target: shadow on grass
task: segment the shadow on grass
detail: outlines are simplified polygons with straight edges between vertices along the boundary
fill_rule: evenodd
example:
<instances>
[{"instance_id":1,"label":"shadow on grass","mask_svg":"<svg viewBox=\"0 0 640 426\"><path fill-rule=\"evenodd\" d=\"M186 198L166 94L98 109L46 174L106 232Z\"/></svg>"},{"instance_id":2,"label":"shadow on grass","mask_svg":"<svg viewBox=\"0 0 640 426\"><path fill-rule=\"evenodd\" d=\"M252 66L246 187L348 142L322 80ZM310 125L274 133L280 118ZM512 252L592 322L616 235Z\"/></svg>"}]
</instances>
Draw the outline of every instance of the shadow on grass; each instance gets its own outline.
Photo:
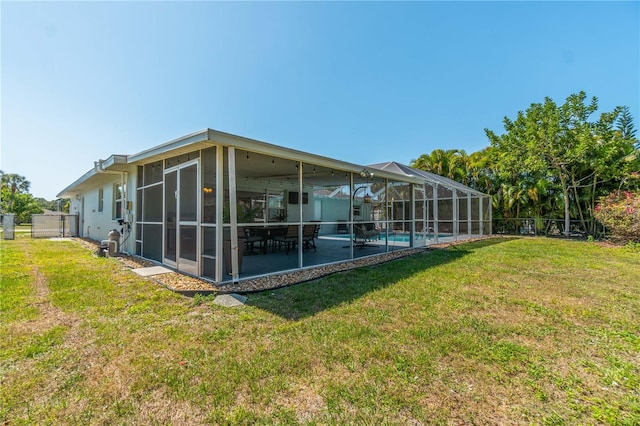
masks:
<instances>
[{"instance_id":1,"label":"shadow on grass","mask_svg":"<svg viewBox=\"0 0 640 426\"><path fill-rule=\"evenodd\" d=\"M452 246L444 249L435 249L428 252L391 261L386 263L355 269L350 271L337 273L320 279L275 290L271 290L251 295L247 304L264 310L287 319L296 320L312 316L320 312L343 304L347 304L369 293L389 286L429 269L458 260L477 250L512 240L518 237L507 237L505 238L494 238Z\"/></svg>"}]
</instances>

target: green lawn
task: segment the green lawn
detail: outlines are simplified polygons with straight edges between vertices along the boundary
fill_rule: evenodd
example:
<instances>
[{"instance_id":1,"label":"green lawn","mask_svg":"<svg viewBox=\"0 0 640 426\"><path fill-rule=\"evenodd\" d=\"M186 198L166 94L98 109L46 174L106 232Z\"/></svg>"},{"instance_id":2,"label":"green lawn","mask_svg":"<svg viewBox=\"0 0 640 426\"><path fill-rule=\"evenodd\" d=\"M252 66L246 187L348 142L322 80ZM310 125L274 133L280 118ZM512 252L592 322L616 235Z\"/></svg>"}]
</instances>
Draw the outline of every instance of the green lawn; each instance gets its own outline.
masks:
<instances>
[{"instance_id":1,"label":"green lawn","mask_svg":"<svg viewBox=\"0 0 640 426\"><path fill-rule=\"evenodd\" d=\"M189 299L172 293L124 269L116 259L97 258L77 243L30 239L22 235L12 241L2 241L0 303L0 424L589 424L640 424L640 254L592 243L540 238L489 239L336 275L310 283L249 296L247 307L222 308L203 297Z\"/></svg>"}]
</instances>

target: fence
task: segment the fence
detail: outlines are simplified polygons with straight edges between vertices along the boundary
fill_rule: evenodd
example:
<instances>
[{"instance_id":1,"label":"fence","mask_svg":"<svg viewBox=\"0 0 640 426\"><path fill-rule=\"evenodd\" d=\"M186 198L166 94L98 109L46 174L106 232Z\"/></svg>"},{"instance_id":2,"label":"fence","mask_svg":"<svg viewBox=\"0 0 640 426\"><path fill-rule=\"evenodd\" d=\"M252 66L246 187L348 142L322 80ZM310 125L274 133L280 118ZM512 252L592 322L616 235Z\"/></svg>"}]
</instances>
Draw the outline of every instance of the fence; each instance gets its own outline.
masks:
<instances>
[{"instance_id":1,"label":"fence","mask_svg":"<svg viewBox=\"0 0 640 426\"><path fill-rule=\"evenodd\" d=\"M493 219L493 234L520 235L529 235L560 236L574 238L586 238L591 235L597 238L601 238L605 236L605 227L596 221L592 220L583 221L575 220L570 221L570 227L568 235L564 234L565 227L565 223L564 219L560 219L509 218L507 219Z\"/></svg>"},{"instance_id":2,"label":"fence","mask_svg":"<svg viewBox=\"0 0 640 426\"><path fill-rule=\"evenodd\" d=\"M32 238L70 237L78 237L79 219L78 215L67 215L63 214L59 215L41 215L32 215L31 220L32 224L31 229L31 234Z\"/></svg>"}]
</instances>

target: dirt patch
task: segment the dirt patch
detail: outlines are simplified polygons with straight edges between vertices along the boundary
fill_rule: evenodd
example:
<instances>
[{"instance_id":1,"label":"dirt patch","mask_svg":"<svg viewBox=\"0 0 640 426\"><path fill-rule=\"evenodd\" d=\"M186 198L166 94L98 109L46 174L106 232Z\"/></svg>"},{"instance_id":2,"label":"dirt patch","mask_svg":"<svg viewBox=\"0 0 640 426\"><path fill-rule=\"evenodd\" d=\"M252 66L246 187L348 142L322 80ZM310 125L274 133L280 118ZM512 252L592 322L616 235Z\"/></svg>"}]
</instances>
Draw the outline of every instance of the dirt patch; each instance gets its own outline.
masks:
<instances>
[{"instance_id":1,"label":"dirt patch","mask_svg":"<svg viewBox=\"0 0 640 426\"><path fill-rule=\"evenodd\" d=\"M80 324L79 318L71 314L66 313L53 305L49 299L50 291L46 277L40 271L35 264L30 264L32 280L32 284L34 291L34 297L31 305L35 306L40 313L39 317L33 321L20 322L12 324L11 331L18 333L38 334L57 326L63 326L71 328L76 327ZM31 252L29 244L25 244L23 249L27 255L27 259L31 259L35 254Z\"/></svg>"}]
</instances>

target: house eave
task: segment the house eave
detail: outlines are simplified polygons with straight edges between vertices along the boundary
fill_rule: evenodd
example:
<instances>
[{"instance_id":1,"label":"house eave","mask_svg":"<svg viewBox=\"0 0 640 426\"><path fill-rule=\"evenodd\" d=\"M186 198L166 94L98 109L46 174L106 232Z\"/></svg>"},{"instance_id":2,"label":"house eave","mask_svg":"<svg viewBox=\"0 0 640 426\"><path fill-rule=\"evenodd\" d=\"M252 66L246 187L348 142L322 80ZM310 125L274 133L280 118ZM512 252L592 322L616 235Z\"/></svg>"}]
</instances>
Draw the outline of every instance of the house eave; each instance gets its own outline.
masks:
<instances>
[{"instance_id":1,"label":"house eave","mask_svg":"<svg viewBox=\"0 0 640 426\"><path fill-rule=\"evenodd\" d=\"M105 160L99 160L94 163L94 167L79 178L56 195L57 198L71 198L76 194L80 193L89 188L92 181L99 175L105 173L120 173L128 171L128 157L125 155L112 155Z\"/></svg>"}]
</instances>

